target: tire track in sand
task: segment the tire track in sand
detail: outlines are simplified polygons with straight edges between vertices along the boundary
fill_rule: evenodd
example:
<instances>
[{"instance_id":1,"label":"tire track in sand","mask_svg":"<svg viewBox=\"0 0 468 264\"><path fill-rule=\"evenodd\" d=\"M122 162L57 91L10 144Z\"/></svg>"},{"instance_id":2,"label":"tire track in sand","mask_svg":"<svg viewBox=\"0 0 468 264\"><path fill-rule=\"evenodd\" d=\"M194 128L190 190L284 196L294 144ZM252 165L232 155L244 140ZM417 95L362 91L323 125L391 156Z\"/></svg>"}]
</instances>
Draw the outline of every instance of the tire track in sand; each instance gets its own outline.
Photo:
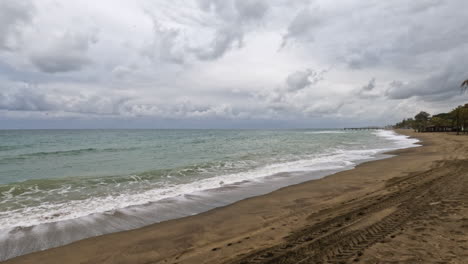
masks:
<instances>
[{"instance_id":1,"label":"tire track in sand","mask_svg":"<svg viewBox=\"0 0 468 264\"><path fill-rule=\"evenodd\" d=\"M353 260L358 261L364 249L382 240L387 236L397 230L408 221L418 215L424 214L431 202L449 197L466 169L468 161L463 160L441 162L436 166L424 172L416 173L400 178L391 184L395 191L384 195L369 197L344 206L345 212L329 219L297 231L288 237L284 243L255 252L228 263L233 264L276 263L280 264L313 263L346 263Z\"/></svg>"}]
</instances>

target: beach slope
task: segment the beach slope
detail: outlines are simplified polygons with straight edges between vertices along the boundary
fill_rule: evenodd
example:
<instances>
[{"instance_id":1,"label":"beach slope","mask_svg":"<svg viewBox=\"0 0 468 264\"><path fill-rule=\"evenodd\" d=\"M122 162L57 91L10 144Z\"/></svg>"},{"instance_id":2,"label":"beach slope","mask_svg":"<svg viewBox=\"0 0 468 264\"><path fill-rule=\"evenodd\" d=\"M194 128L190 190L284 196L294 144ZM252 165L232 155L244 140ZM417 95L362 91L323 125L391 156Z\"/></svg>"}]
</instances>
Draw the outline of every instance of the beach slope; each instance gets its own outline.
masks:
<instances>
[{"instance_id":1,"label":"beach slope","mask_svg":"<svg viewBox=\"0 0 468 264\"><path fill-rule=\"evenodd\" d=\"M355 169L338 173L321 179L283 188L266 195L250 198L225 207L215 209L202 214L152 225L139 229L87 239L64 246L11 259L5 263L194 263L324 263L328 261L334 263L468 263L468 137L443 134L418 134L408 131L398 131L422 139L422 147L394 151L392 158L364 163Z\"/></svg>"}]
</instances>

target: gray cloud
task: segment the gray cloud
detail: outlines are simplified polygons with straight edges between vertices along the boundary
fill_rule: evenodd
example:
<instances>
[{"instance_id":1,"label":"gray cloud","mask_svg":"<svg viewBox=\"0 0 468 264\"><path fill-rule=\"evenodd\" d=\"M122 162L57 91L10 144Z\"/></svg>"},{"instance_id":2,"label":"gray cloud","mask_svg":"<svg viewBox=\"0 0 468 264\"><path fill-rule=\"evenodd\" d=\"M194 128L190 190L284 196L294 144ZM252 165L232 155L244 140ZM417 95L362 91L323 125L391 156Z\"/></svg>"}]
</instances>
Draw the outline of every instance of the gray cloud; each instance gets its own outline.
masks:
<instances>
[{"instance_id":1,"label":"gray cloud","mask_svg":"<svg viewBox=\"0 0 468 264\"><path fill-rule=\"evenodd\" d=\"M306 108L305 112L312 116L321 116L336 115L345 104L345 102L338 102L329 98L326 99L328 100L323 100L312 105Z\"/></svg>"},{"instance_id":2,"label":"gray cloud","mask_svg":"<svg viewBox=\"0 0 468 264\"><path fill-rule=\"evenodd\" d=\"M410 12L413 13L424 12L432 8L435 8L443 4L443 0L424 0L420 1L413 1L408 3Z\"/></svg>"},{"instance_id":3,"label":"gray cloud","mask_svg":"<svg viewBox=\"0 0 468 264\"><path fill-rule=\"evenodd\" d=\"M0 49L8 50L12 50L17 49L21 41L21 32L23 27L31 23L35 9L31 1L26 0L22 1L10 0L2 0L0 3Z\"/></svg>"},{"instance_id":4,"label":"gray cloud","mask_svg":"<svg viewBox=\"0 0 468 264\"><path fill-rule=\"evenodd\" d=\"M243 32L236 27L226 26L217 30L214 37L208 47L198 48L191 49L200 60L211 60L219 58L225 54L229 50L233 48L241 48L243 45Z\"/></svg>"},{"instance_id":5,"label":"gray cloud","mask_svg":"<svg viewBox=\"0 0 468 264\"><path fill-rule=\"evenodd\" d=\"M376 98L382 96L382 91L379 91L377 88L376 79L374 78L372 78L367 84L356 90L355 94L361 99L371 99Z\"/></svg>"},{"instance_id":6,"label":"gray cloud","mask_svg":"<svg viewBox=\"0 0 468 264\"><path fill-rule=\"evenodd\" d=\"M329 71L325 70L318 71L308 68L295 71L286 76L285 82L274 89L265 89L255 93L253 93L253 101L264 109L263 111L268 111L269 115L282 118L296 116L308 117L326 113L332 109L339 109L342 102L337 102L333 99L333 103L329 102L304 100L302 99L307 98L307 91L314 89L307 89L315 86L324 80L324 75Z\"/></svg>"},{"instance_id":7,"label":"gray cloud","mask_svg":"<svg viewBox=\"0 0 468 264\"><path fill-rule=\"evenodd\" d=\"M76 92L72 93L53 89L41 88L40 86L23 83L16 83L4 88L0 94L0 110L17 111L59 111L85 114L116 115L120 114L121 108L130 98L119 96L105 96L98 94L87 94Z\"/></svg>"},{"instance_id":8,"label":"gray cloud","mask_svg":"<svg viewBox=\"0 0 468 264\"><path fill-rule=\"evenodd\" d=\"M371 91L375 88L376 84L376 79L374 78L372 78L367 85L363 86L361 90L364 91Z\"/></svg>"},{"instance_id":9,"label":"gray cloud","mask_svg":"<svg viewBox=\"0 0 468 264\"><path fill-rule=\"evenodd\" d=\"M348 65L351 69L359 69L371 67L378 65L381 61L381 56L380 52L371 50L367 50L363 48L359 48L352 51L348 54L344 60L345 60Z\"/></svg>"},{"instance_id":10,"label":"gray cloud","mask_svg":"<svg viewBox=\"0 0 468 264\"><path fill-rule=\"evenodd\" d=\"M213 60L221 57L229 50L233 48L241 48L243 45L244 36L250 29L253 26L265 16L269 8L269 7L264 0L245 1L239 0L232 1L212 0L199 0L200 6L205 12L213 12L218 21L219 24L215 30L213 39L212 40L207 47L203 47L193 48L192 50L199 59L204 60Z\"/></svg>"},{"instance_id":11,"label":"gray cloud","mask_svg":"<svg viewBox=\"0 0 468 264\"><path fill-rule=\"evenodd\" d=\"M326 71L322 71L318 72L311 69L306 69L302 71L297 71L289 75L286 80L286 86L288 91L293 92L298 91L307 87L315 84L322 80L323 80L323 76L325 72Z\"/></svg>"},{"instance_id":12,"label":"gray cloud","mask_svg":"<svg viewBox=\"0 0 468 264\"><path fill-rule=\"evenodd\" d=\"M254 22L264 17L269 8L269 6L265 0L254 0L250 1L240 0L199 0L198 2L200 7L206 12L213 12L217 17L226 22L233 19L237 21L230 21L232 22L247 23Z\"/></svg>"},{"instance_id":13,"label":"gray cloud","mask_svg":"<svg viewBox=\"0 0 468 264\"><path fill-rule=\"evenodd\" d=\"M287 46L288 40L293 39L297 39L309 41L313 40L315 31L320 25L322 21L321 17L319 17L319 9L314 9L307 8L298 12L288 27L287 32L283 37L283 41L281 47Z\"/></svg>"},{"instance_id":14,"label":"gray cloud","mask_svg":"<svg viewBox=\"0 0 468 264\"><path fill-rule=\"evenodd\" d=\"M0 93L0 110L27 112L59 112L85 115L110 116L139 117L178 118L176 119L193 118L211 118L215 117L232 118L237 118L241 116L241 112L232 108L229 104L207 105L195 103L187 99L179 100L174 104L169 104L165 101L158 104L152 104L141 102L125 95L116 95L108 96L100 92L86 93L45 88L35 85L24 83L11 83L8 87L4 87Z\"/></svg>"},{"instance_id":15,"label":"gray cloud","mask_svg":"<svg viewBox=\"0 0 468 264\"><path fill-rule=\"evenodd\" d=\"M45 53L32 55L31 58L31 62L40 70L44 72L51 73L67 72L72 71L76 71L81 69L86 65L91 63L90 58L82 57L78 54L70 54L57 56L55 52L50 51Z\"/></svg>"},{"instance_id":16,"label":"gray cloud","mask_svg":"<svg viewBox=\"0 0 468 264\"><path fill-rule=\"evenodd\" d=\"M44 94L37 92L34 88L36 87L30 87L26 84L25 87L21 87L17 89L12 93L2 92L0 94L0 109L4 110L17 111L36 111L57 110L57 109L47 98Z\"/></svg>"},{"instance_id":17,"label":"gray cloud","mask_svg":"<svg viewBox=\"0 0 468 264\"><path fill-rule=\"evenodd\" d=\"M202 24L209 30L209 39L205 40L203 44L193 44L187 37L187 35L196 34L193 29L172 27L166 27L159 22L158 14L154 14L152 10L145 10L145 13L149 16L153 23L153 40L143 49L143 54L154 61L159 60L171 63L179 64L183 64L192 56L199 60L206 61L214 60L220 58L230 50L243 47L245 35L253 28L255 28L264 17L268 11L269 7L264 0L245 1L241 0L230 0L226 1L216 0L199 0L197 3L202 12L202 15L211 19L210 25Z\"/></svg>"},{"instance_id":18,"label":"gray cloud","mask_svg":"<svg viewBox=\"0 0 468 264\"><path fill-rule=\"evenodd\" d=\"M461 80L467 76L466 70L463 65L456 65L437 71L425 78L418 80L405 83L398 81L394 81L390 83L388 88L386 91L386 96L390 99L397 100L408 99L413 97L417 97L427 101L442 101L461 95L460 86Z\"/></svg>"},{"instance_id":19,"label":"gray cloud","mask_svg":"<svg viewBox=\"0 0 468 264\"><path fill-rule=\"evenodd\" d=\"M67 32L51 40L51 41L47 46L33 52L30 57L31 62L41 71L48 73L55 73L75 71L81 70L85 66L91 63L92 61L88 56L87 52L91 45L95 44L97 41L97 37L96 32L81 33Z\"/></svg>"},{"instance_id":20,"label":"gray cloud","mask_svg":"<svg viewBox=\"0 0 468 264\"><path fill-rule=\"evenodd\" d=\"M283 44L287 43L288 39L302 40L301 44L314 49L312 53L319 54L322 60L332 63L336 62L345 64L355 70L371 69L382 67L406 68L410 70L418 69L425 56L429 55L435 59L445 56L447 51L466 48L467 32L458 29L468 26L468 20L463 18L463 12L460 6L464 4L460 0L450 1L427 0L408 2L398 0L391 2L351 1L338 6L324 3L314 12L310 8L306 11L301 11L291 22Z\"/></svg>"},{"instance_id":21,"label":"gray cloud","mask_svg":"<svg viewBox=\"0 0 468 264\"><path fill-rule=\"evenodd\" d=\"M249 1L241 0L236 0L235 2L235 6L238 13L239 19L245 23L247 22L256 21L263 18L266 14L269 8L266 1L262 0L253 0Z\"/></svg>"},{"instance_id":22,"label":"gray cloud","mask_svg":"<svg viewBox=\"0 0 468 264\"><path fill-rule=\"evenodd\" d=\"M460 94L459 83L468 77L464 62L468 60L468 33L462 29L468 26L464 0L376 1L348 0L338 5L329 1L299 0L252 0L124 1L116 6L113 0L101 0L98 8L91 0L60 2L45 0L16 1L5 0L0 2L0 117L34 116L34 112L53 118L111 116L116 119L163 118L178 120L252 120L257 119L280 120L306 120L326 117L332 123L339 119L356 120L363 123L390 122L422 109L432 112L445 110L466 100L466 94ZM333 72L315 70L332 68ZM280 46L287 47L278 52Z\"/></svg>"},{"instance_id":23,"label":"gray cloud","mask_svg":"<svg viewBox=\"0 0 468 264\"><path fill-rule=\"evenodd\" d=\"M157 19L155 15L148 11L146 13L151 19L153 27L153 38L151 42L146 46L142 52L143 55L148 57L151 61L160 61L178 64L184 63L186 54L186 48L181 35L181 30L174 28L167 28L160 24Z\"/></svg>"},{"instance_id":24,"label":"gray cloud","mask_svg":"<svg viewBox=\"0 0 468 264\"><path fill-rule=\"evenodd\" d=\"M132 73L135 69L133 69L130 67L119 65L112 69L112 74L118 79L124 79Z\"/></svg>"}]
</instances>

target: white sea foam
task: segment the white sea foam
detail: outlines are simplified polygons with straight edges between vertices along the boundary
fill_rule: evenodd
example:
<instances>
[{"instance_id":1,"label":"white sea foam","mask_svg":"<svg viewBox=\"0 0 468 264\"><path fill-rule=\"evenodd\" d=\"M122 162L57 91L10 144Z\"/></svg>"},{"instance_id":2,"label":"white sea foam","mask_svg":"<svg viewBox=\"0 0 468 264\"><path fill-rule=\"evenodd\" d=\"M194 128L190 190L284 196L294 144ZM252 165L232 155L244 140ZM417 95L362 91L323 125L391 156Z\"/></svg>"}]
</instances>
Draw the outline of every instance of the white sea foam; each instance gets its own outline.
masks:
<instances>
[{"instance_id":1,"label":"white sea foam","mask_svg":"<svg viewBox=\"0 0 468 264\"><path fill-rule=\"evenodd\" d=\"M263 194L284 186L322 177L334 171L350 169L364 160L375 158L377 154L394 149L415 146L416 140L395 133L391 131L380 130L374 132L376 138L370 140L370 144L360 141L352 142L344 141L352 144L335 145L335 147L323 151L319 154L304 156L299 160L274 163L239 173L221 175L183 184L162 184L149 190L139 192L132 188L125 189L119 194L58 203L52 201L40 203L40 206L25 207L20 209L0 212L0 261L32 252L62 245L93 236L137 228L157 222L186 216L198 213L252 196ZM63 186L62 188L47 191L49 196L80 193L84 187ZM23 198L40 196L41 189L31 185ZM15 191L14 187L3 192L3 199L19 199L11 194ZM135 176L129 184L148 183L141 177ZM75 232L77 226L84 227L79 232ZM230 185L237 188L220 188ZM21 228L21 226L33 226L30 228ZM352 136L345 140L353 140ZM353 149L349 149L349 145L353 145ZM291 172L284 174L278 174L283 172Z\"/></svg>"},{"instance_id":2,"label":"white sea foam","mask_svg":"<svg viewBox=\"0 0 468 264\"><path fill-rule=\"evenodd\" d=\"M358 161L372 159L376 154L395 149L413 147L418 140L387 130L379 130L374 132L375 135L393 143L391 147L359 150L330 149L319 155L313 155L300 160L271 164L248 171L202 179L194 182L182 184L166 184L161 187L137 193L124 193L103 197L94 197L83 200L73 200L61 203L55 203L49 202L37 207L23 208L6 212L0 212L0 225L2 229L20 226L28 226L77 218L95 213L110 212L122 208L154 202L169 198L183 199L184 195L203 192L203 191L241 182L262 182L266 177L285 172L307 172L333 170L342 170L354 167ZM69 187L63 187L62 193L69 191ZM135 181L140 180L135 176Z\"/></svg>"},{"instance_id":3,"label":"white sea foam","mask_svg":"<svg viewBox=\"0 0 468 264\"><path fill-rule=\"evenodd\" d=\"M24 208L20 210L5 212L9 214L4 218L0 212L0 226L4 227L25 226L76 218L99 212L110 211L130 206L152 202L168 198L182 197L183 195L221 187L226 185L249 181L262 181L265 177L284 172L329 170L337 170L354 165L353 160L369 158L376 152L372 150L360 152L343 152L339 151L332 153L315 156L309 159L273 164L249 171L238 173L218 176L199 180L191 183L183 184L169 184L161 188L154 189L139 193L135 193L131 194L127 193L116 196L99 197L95 197L84 200L74 200L59 204L53 203L46 203L39 207Z\"/></svg>"},{"instance_id":4,"label":"white sea foam","mask_svg":"<svg viewBox=\"0 0 468 264\"><path fill-rule=\"evenodd\" d=\"M373 133L378 136L386 139L392 141L392 142L397 145L393 148L396 149L408 148L413 147L418 145L416 143L421 142L415 138L409 138L411 137L405 135L399 134L391 130L378 130Z\"/></svg>"}]
</instances>

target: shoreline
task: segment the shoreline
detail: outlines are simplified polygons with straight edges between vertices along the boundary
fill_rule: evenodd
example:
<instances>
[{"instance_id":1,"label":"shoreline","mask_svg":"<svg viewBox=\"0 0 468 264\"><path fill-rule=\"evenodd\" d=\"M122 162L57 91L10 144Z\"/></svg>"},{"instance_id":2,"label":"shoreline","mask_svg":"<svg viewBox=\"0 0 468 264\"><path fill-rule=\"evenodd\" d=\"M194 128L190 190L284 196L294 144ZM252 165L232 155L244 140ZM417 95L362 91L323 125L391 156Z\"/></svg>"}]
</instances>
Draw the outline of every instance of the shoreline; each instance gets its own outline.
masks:
<instances>
[{"instance_id":1,"label":"shoreline","mask_svg":"<svg viewBox=\"0 0 468 264\"><path fill-rule=\"evenodd\" d=\"M297 163L287 172L274 173L268 176L262 177L258 180L241 180L233 184L229 183L221 187L208 189L179 196L137 205L133 205L113 210L93 213L86 216L58 220L37 224L0 229L0 261L32 253L62 246L85 239L124 231L133 230L154 224L198 214L220 207L226 206L245 199L270 193L284 187L322 178L341 171L349 170L362 163L391 157L383 153L392 149L412 147L416 146L415 141L394 133L381 131L377 136L393 142L393 146L389 146L382 149L376 148L338 152L331 154L326 160L333 162L333 166L326 165L320 169L321 161L309 168L301 166L305 163ZM329 133L329 131L312 132L313 133ZM306 171L298 170L300 167ZM336 158L341 155L341 159Z\"/></svg>"},{"instance_id":2,"label":"shoreline","mask_svg":"<svg viewBox=\"0 0 468 264\"><path fill-rule=\"evenodd\" d=\"M249 198L193 216L185 217L151 225L143 228L90 238L67 245L10 259L4 263L157 263L222 263L247 257L259 250L273 247L287 241L291 235L308 226L318 225L323 221L347 210L343 205L357 203L379 193L389 192L386 187L389 180L417 172L422 167L429 167L442 156L431 152L431 147L440 147L432 136L418 134L418 139L423 138L422 147L392 151L386 154L397 155L390 158L361 163L353 169L336 173L323 178L285 187L267 194ZM406 135L415 136L413 132L405 131Z\"/></svg>"}]
</instances>

